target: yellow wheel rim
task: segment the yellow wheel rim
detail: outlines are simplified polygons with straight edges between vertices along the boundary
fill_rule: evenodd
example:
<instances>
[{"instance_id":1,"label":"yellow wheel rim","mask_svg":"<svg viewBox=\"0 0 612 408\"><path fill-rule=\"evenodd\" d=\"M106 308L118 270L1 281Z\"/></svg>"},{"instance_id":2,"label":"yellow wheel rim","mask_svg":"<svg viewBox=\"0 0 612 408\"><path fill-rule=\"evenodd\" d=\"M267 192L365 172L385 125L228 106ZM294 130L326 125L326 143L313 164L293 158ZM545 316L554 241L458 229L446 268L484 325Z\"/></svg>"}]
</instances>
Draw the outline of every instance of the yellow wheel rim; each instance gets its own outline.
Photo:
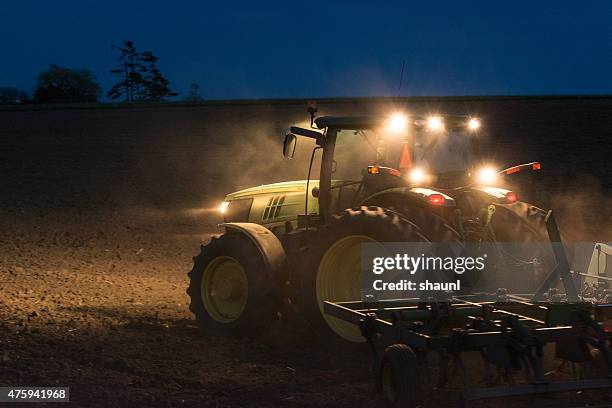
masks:
<instances>
[{"instance_id":1,"label":"yellow wheel rim","mask_svg":"<svg viewBox=\"0 0 612 408\"><path fill-rule=\"evenodd\" d=\"M201 284L201 292L202 302L209 315L215 320L222 323L230 323L238 319L243 312L246 306L248 298L248 281L246 273L242 265L234 258L227 256L220 256L213 259L206 267L203 273Z\"/></svg>"},{"instance_id":2,"label":"yellow wheel rim","mask_svg":"<svg viewBox=\"0 0 612 408\"><path fill-rule=\"evenodd\" d=\"M316 294L320 312L329 326L337 335L351 342L365 342L357 326L328 315L323 312L323 301L359 301L361 297L361 283L362 279L361 262L361 247L363 243L377 242L367 236L359 235L351 235L338 240L325 252L318 269L316 279Z\"/></svg>"},{"instance_id":3,"label":"yellow wheel rim","mask_svg":"<svg viewBox=\"0 0 612 408\"><path fill-rule=\"evenodd\" d=\"M395 402L395 389L393 381L393 372L390 364L386 363L382 368L381 379L382 392L385 399L391 403Z\"/></svg>"}]
</instances>

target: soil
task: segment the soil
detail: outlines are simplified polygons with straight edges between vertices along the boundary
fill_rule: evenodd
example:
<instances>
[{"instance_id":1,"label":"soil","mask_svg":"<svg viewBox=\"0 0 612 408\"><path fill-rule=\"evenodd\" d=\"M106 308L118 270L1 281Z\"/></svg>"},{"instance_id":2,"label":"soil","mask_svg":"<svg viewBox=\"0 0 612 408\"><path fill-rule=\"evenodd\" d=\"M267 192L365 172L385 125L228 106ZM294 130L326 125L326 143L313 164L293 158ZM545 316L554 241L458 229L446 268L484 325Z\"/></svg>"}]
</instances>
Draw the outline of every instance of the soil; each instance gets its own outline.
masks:
<instances>
[{"instance_id":1,"label":"soil","mask_svg":"<svg viewBox=\"0 0 612 408\"><path fill-rule=\"evenodd\" d=\"M42 211L14 208L3 211L0 226L0 386L69 386L72 406L289 406L293 407L310 406L375 405L379 402L371 384L367 359L349 359L332 355L326 351L310 349L297 338L282 341L272 336L256 341L201 336L194 323L185 291L192 255L197 253L199 243L207 240L214 228L211 224L198 222L195 216L169 219L163 212L130 211L126 214L84 214L77 211L54 211L52 215Z\"/></svg>"}]
</instances>

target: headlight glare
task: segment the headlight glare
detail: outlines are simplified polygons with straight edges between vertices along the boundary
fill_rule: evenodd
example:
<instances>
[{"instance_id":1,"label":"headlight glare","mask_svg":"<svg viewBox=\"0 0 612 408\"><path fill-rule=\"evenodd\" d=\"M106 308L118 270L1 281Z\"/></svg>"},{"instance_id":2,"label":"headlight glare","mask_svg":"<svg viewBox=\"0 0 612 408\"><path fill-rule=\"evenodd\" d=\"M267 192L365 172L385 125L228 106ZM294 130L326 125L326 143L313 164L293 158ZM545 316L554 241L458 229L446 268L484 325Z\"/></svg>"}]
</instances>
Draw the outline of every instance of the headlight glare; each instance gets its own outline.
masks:
<instances>
[{"instance_id":1,"label":"headlight glare","mask_svg":"<svg viewBox=\"0 0 612 408\"><path fill-rule=\"evenodd\" d=\"M220 213L223 214L225 213L230 203L229 201L224 201L220 204L219 209Z\"/></svg>"},{"instance_id":2,"label":"headlight glare","mask_svg":"<svg viewBox=\"0 0 612 408\"><path fill-rule=\"evenodd\" d=\"M427 119L427 126L429 130L436 131L442 130L444 128L444 124L442 118L439 116L432 116Z\"/></svg>"},{"instance_id":3,"label":"headlight glare","mask_svg":"<svg viewBox=\"0 0 612 408\"><path fill-rule=\"evenodd\" d=\"M476 172L477 180L476 178L477 183L481 185L485 185L489 186L495 183L498 177L496 169L492 167L487 166L480 169Z\"/></svg>"}]
</instances>

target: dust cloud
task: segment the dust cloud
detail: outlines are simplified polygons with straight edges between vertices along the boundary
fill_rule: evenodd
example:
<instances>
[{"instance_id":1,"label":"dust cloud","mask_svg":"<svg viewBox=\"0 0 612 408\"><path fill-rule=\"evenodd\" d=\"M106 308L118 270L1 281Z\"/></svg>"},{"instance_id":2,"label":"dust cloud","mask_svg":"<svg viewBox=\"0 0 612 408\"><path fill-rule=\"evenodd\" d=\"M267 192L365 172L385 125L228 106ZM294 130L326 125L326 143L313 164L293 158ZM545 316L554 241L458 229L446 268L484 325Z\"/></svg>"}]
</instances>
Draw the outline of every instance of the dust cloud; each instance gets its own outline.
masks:
<instances>
[{"instance_id":1,"label":"dust cloud","mask_svg":"<svg viewBox=\"0 0 612 408\"><path fill-rule=\"evenodd\" d=\"M551 194L550 205L557 213L559 221L569 240L578 241L611 242L612 238L612 196L605 190L600 181L589 175L579 175L576 179L569 182Z\"/></svg>"}]
</instances>

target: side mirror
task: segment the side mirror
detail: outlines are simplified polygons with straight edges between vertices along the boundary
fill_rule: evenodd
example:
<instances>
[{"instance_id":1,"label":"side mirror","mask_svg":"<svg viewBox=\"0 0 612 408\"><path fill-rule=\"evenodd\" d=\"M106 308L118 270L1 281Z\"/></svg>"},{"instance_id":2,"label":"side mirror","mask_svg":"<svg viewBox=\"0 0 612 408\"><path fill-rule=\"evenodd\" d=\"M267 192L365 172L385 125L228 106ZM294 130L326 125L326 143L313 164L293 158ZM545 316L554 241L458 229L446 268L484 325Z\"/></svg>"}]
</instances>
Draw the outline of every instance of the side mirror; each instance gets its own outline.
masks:
<instances>
[{"instance_id":1,"label":"side mirror","mask_svg":"<svg viewBox=\"0 0 612 408\"><path fill-rule=\"evenodd\" d=\"M297 139L295 135L291 133L289 133L285 135L285 137L283 147L283 154L285 158L289 158L290 159L294 157L295 149L296 149Z\"/></svg>"}]
</instances>

